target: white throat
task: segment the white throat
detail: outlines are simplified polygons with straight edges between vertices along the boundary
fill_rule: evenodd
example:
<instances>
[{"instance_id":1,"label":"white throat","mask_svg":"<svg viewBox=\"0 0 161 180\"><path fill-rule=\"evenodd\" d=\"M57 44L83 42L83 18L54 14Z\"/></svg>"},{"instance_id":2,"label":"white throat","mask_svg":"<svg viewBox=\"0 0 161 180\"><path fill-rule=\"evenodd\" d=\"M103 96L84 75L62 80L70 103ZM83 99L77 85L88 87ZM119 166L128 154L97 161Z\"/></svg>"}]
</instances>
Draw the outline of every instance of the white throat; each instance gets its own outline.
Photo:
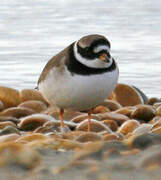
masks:
<instances>
[{"instance_id":1,"label":"white throat","mask_svg":"<svg viewBox=\"0 0 161 180\"><path fill-rule=\"evenodd\" d=\"M75 57L79 62L88 67L95 68L107 68L111 66L112 62L112 58L111 58L109 63L104 62L102 61L98 58L92 59L94 60L89 60L81 56L81 54L79 54L77 44L78 41L77 40L74 44L74 53ZM100 48L97 48L97 52L99 49ZM101 47L102 49L102 46Z\"/></svg>"}]
</instances>

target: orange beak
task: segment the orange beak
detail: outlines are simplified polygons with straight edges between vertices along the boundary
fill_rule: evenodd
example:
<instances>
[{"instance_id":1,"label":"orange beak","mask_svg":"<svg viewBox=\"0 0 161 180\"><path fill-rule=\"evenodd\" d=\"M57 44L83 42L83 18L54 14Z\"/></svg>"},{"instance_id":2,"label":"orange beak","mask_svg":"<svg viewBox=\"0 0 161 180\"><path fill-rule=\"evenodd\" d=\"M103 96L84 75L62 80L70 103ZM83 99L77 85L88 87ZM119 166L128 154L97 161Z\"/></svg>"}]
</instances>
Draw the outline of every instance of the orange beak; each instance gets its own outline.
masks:
<instances>
[{"instance_id":1,"label":"orange beak","mask_svg":"<svg viewBox=\"0 0 161 180\"><path fill-rule=\"evenodd\" d=\"M100 60L103 61L108 61L108 58L106 53L102 53L99 57Z\"/></svg>"}]
</instances>

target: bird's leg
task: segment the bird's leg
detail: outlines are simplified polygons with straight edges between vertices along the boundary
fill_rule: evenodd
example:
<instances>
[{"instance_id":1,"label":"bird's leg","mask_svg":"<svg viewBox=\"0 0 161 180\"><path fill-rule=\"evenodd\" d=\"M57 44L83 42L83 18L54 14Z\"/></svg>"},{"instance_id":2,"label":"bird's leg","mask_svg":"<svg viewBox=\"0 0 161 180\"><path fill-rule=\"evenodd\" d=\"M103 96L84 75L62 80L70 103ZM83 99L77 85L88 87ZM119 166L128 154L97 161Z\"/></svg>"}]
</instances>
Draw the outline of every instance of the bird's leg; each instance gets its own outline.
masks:
<instances>
[{"instance_id":1,"label":"bird's leg","mask_svg":"<svg viewBox=\"0 0 161 180\"><path fill-rule=\"evenodd\" d=\"M92 130L91 129L91 117L92 109L89 109L88 112L88 131Z\"/></svg>"},{"instance_id":2,"label":"bird's leg","mask_svg":"<svg viewBox=\"0 0 161 180\"><path fill-rule=\"evenodd\" d=\"M60 127L63 128L64 126L64 118L63 120L64 109L60 109L59 114L59 118L61 121Z\"/></svg>"}]
</instances>

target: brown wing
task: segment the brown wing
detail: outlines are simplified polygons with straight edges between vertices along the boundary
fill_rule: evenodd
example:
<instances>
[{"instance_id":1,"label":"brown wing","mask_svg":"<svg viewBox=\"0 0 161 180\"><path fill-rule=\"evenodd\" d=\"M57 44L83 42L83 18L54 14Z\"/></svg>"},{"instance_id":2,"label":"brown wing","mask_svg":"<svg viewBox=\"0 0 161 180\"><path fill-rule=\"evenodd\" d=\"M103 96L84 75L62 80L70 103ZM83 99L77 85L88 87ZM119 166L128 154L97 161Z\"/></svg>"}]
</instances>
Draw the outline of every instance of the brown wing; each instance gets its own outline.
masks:
<instances>
[{"instance_id":1,"label":"brown wing","mask_svg":"<svg viewBox=\"0 0 161 180\"><path fill-rule=\"evenodd\" d=\"M64 68L65 61L69 58L69 47L66 48L62 51L56 55L50 60L48 62L44 68L39 78L38 83L38 84L43 81L50 70L55 67L60 68L60 70L61 72Z\"/></svg>"}]
</instances>

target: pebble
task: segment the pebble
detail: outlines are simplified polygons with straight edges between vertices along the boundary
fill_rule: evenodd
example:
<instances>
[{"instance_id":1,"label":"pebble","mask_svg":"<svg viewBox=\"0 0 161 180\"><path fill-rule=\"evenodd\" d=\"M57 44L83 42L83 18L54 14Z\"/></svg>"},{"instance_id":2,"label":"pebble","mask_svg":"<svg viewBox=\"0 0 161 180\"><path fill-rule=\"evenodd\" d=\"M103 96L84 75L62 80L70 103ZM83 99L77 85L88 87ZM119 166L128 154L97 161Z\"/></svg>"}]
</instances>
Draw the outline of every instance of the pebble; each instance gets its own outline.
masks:
<instances>
[{"instance_id":1,"label":"pebble","mask_svg":"<svg viewBox=\"0 0 161 180\"><path fill-rule=\"evenodd\" d=\"M106 131L110 133L112 133L112 132L109 127L105 125L101 122L93 119L91 119L91 131L96 132ZM76 130L83 131L88 131L88 119L87 119L83 121L77 125Z\"/></svg>"},{"instance_id":2,"label":"pebble","mask_svg":"<svg viewBox=\"0 0 161 180\"><path fill-rule=\"evenodd\" d=\"M147 133L150 133L152 129L153 125L151 124L144 123L142 124L138 127L135 129L134 128L133 134L136 135L138 134L139 135Z\"/></svg>"},{"instance_id":3,"label":"pebble","mask_svg":"<svg viewBox=\"0 0 161 180\"><path fill-rule=\"evenodd\" d=\"M115 120L116 121L118 125L120 125L126 121L129 120L129 117L126 116L121 114L110 112L106 112L108 113L99 114L99 119L100 117L101 121L109 119L107 120Z\"/></svg>"},{"instance_id":4,"label":"pebble","mask_svg":"<svg viewBox=\"0 0 161 180\"><path fill-rule=\"evenodd\" d=\"M34 89L23 89L20 93L20 98L21 102L27 101L30 100L36 100L44 102L47 106L48 105L47 101L46 101L38 90Z\"/></svg>"},{"instance_id":5,"label":"pebble","mask_svg":"<svg viewBox=\"0 0 161 180\"><path fill-rule=\"evenodd\" d=\"M157 121L152 124L152 130L157 128L160 127L161 127L161 117L160 120Z\"/></svg>"},{"instance_id":6,"label":"pebble","mask_svg":"<svg viewBox=\"0 0 161 180\"><path fill-rule=\"evenodd\" d=\"M33 110L27 108L19 107L13 107L6 109L0 113L0 116L8 116L18 118L24 117L32 114L35 113Z\"/></svg>"},{"instance_id":7,"label":"pebble","mask_svg":"<svg viewBox=\"0 0 161 180\"><path fill-rule=\"evenodd\" d=\"M161 117L159 116L155 116L150 122L149 120L149 124L151 121L151 123L155 123L161 120Z\"/></svg>"},{"instance_id":8,"label":"pebble","mask_svg":"<svg viewBox=\"0 0 161 180\"><path fill-rule=\"evenodd\" d=\"M2 101L0 99L0 110L1 112L4 108L4 105Z\"/></svg>"},{"instance_id":9,"label":"pebble","mask_svg":"<svg viewBox=\"0 0 161 180\"><path fill-rule=\"evenodd\" d=\"M0 129L3 129L7 126L11 126L17 128L17 127L13 122L7 121L5 122L0 122Z\"/></svg>"},{"instance_id":10,"label":"pebble","mask_svg":"<svg viewBox=\"0 0 161 180\"><path fill-rule=\"evenodd\" d=\"M117 121L111 120L105 120L101 121L104 122L102 123L109 127L112 131L117 131L118 127L117 123L115 122Z\"/></svg>"},{"instance_id":11,"label":"pebble","mask_svg":"<svg viewBox=\"0 0 161 180\"><path fill-rule=\"evenodd\" d=\"M40 126L33 131L35 133L40 133L45 134L50 133L54 133L59 131L58 127L52 126Z\"/></svg>"},{"instance_id":12,"label":"pebble","mask_svg":"<svg viewBox=\"0 0 161 180\"><path fill-rule=\"evenodd\" d=\"M23 145L13 142L5 142L0 144L0 157L1 155L0 161L0 165L6 166L10 166L12 167L16 166L20 168L21 166L24 169L28 170L36 167L40 162L40 157L39 153L35 150Z\"/></svg>"},{"instance_id":13,"label":"pebble","mask_svg":"<svg viewBox=\"0 0 161 180\"><path fill-rule=\"evenodd\" d=\"M44 114L38 114L40 113L36 114L30 115L20 119L20 123L18 124L20 129L25 131L29 131L34 130L39 127L46 123L46 122L51 121L55 121L55 120L52 116Z\"/></svg>"},{"instance_id":14,"label":"pebble","mask_svg":"<svg viewBox=\"0 0 161 180\"><path fill-rule=\"evenodd\" d=\"M108 141L119 140L119 139L118 135L114 134L107 134L103 136L103 140L106 141Z\"/></svg>"},{"instance_id":15,"label":"pebble","mask_svg":"<svg viewBox=\"0 0 161 180\"><path fill-rule=\"evenodd\" d=\"M131 114L135 108L136 107L131 106L127 107L123 107L113 112L115 113L122 114L130 118L131 116Z\"/></svg>"},{"instance_id":16,"label":"pebble","mask_svg":"<svg viewBox=\"0 0 161 180\"><path fill-rule=\"evenodd\" d=\"M156 127L158 128L153 128L152 131L152 133L157 134L161 134L161 127Z\"/></svg>"},{"instance_id":17,"label":"pebble","mask_svg":"<svg viewBox=\"0 0 161 180\"><path fill-rule=\"evenodd\" d=\"M85 142L89 142L90 141L94 142L97 141L101 141L102 140L101 135L100 137L97 133L91 132L87 132L84 134L82 134L76 138L75 139L76 141L84 143Z\"/></svg>"},{"instance_id":18,"label":"pebble","mask_svg":"<svg viewBox=\"0 0 161 180\"><path fill-rule=\"evenodd\" d=\"M147 122L151 120L152 120L152 119L155 115L156 114L155 109L148 105L140 105L136 107L136 109L132 112L131 117L133 119L143 120L143 121Z\"/></svg>"},{"instance_id":19,"label":"pebble","mask_svg":"<svg viewBox=\"0 0 161 180\"><path fill-rule=\"evenodd\" d=\"M21 121L20 120L14 117L10 116L0 116L0 122L4 122L9 121L14 122L12 123L17 124Z\"/></svg>"},{"instance_id":20,"label":"pebble","mask_svg":"<svg viewBox=\"0 0 161 180\"><path fill-rule=\"evenodd\" d=\"M161 134L157 134L148 133L144 134L141 134L143 135L137 136L137 137L133 139L132 146L134 148L142 149L146 149L148 147L156 144L160 144L161 142Z\"/></svg>"},{"instance_id":21,"label":"pebble","mask_svg":"<svg viewBox=\"0 0 161 180\"><path fill-rule=\"evenodd\" d=\"M143 102L143 104L146 104L148 102L148 98L145 94L145 93L135 86L132 86L138 93L142 98Z\"/></svg>"},{"instance_id":22,"label":"pebble","mask_svg":"<svg viewBox=\"0 0 161 180\"><path fill-rule=\"evenodd\" d=\"M61 121L59 120L55 120L53 117L52 121L47 122L42 126L47 127L45 126L54 127L60 127ZM74 130L76 128L77 124L73 122L64 120L64 125L67 126L72 130Z\"/></svg>"},{"instance_id":23,"label":"pebble","mask_svg":"<svg viewBox=\"0 0 161 180\"><path fill-rule=\"evenodd\" d=\"M110 112L110 110L106 107L102 105L100 105L96 107L92 110L92 113L96 114L101 113Z\"/></svg>"},{"instance_id":24,"label":"pebble","mask_svg":"<svg viewBox=\"0 0 161 180\"><path fill-rule=\"evenodd\" d=\"M20 95L18 90L12 88L1 86L0 87L0 100L2 101L5 108L17 106L20 102Z\"/></svg>"},{"instance_id":25,"label":"pebble","mask_svg":"<svg viewBox=\"0 0 161 180\"><path fill-rule=\"evenodd\" d=\"M142 156L139 162L138 161L139 166L144 168L145 169L149 171L154 171L155 173L155 170L160 170L161 162L161 150L160 152L161 147L160 145L157 145L150 147L146 153L142 153Z\"/></svg>"},{"instance_id":26,"label":"pebble","mask_svg":"<svg viewBox=\"0 0 161 180\"><path fill-rule=\"evenodd\" d=\"M37 113L39 113L46 110L47 108L47 106L44 102L36 100L31 100L23 102L17 106L20 107L27 108L31 109Z\"/></svg>"},{"instance_id":27,"label":"pebble","mask_svg":"<svg viewBox=\"0 0 161 180\"><path fill-rule=\"evenodd\" d=\"M129 120L125 122L119 127L118 132L122 133L122 134L126 135L131 132L132 132L137 128L139 127L140 123L138 121L134 120Z\"/></svg>"},{"instance_id":28,"label":"pebble","mask_svg":"<svg viewBox=\"0 0 161 180\"><path fill-rule=\"evenodd\" d=\"M160 103L161 101L160 99L155 97L152 97L148 99L147 104L152 105L154 105L156 103Z\"/></svg>"},{"instance_id":29,"label":"pebble","mask_svg":"<svg viewBox=\"0 0 161 180\"><path fill-rule=\"evenodd\" d=\"M13 134L1 135L0 138L0 143L7 142L11 141L12 142L19 138L20 136L20 135L12 133Z\"/></svg>"},{"instance_id":30,"label":"pebble","mask_svg":"<svg viewBox=\"0 0 161 180\"><path fill-rule=\"evenodd\" d=\"M88 118L88 114L81 114L83 115L79 115L71 119L71 122L78 123L79 123ZM101 119L97 116L99 115L91 114L91 118L99 121Z\"/></svg>"},{"instance_id":31,"label":"pebble","mask_svg":"<svg viewBox=\"0 0 161 180\"><path fill-rule=\"evenodd\" d=\"M97 141L95 142L87 142L83 144L83 146L80 151L77 151L74 158L73 162L77 161L75 160L80 160L78 161L86 159L90 160L88 159L90 158L91 160L91 158L99 160L102 159L103 155L102 148L104 147L104 143L101 141Z\"/></svg>"},{"instance_id":32,"label":"pebble","mask_svg":"<svg viewBox=\"0 0 161 180\"><path fill-rule=\"evenodd\" d=\"M116 101L107 99L105 100L100 104L104 106L105 106L111 111L115 111L121 108L122 106Z\"/></svg>"},{"instance_id":33,"label":"pebble","mask_svg":"<svg viewBox=\"0 0 161 180\"><path fill-rule=\"evenodd\" d=\"M156 110L156 114L157 116L161 116L161 106L159 106Z\"/></svg>"},{"instance_id":34,"label":"pebble","mask_svg":"<svg viewBox=\"0 0 161 180\"><path fill-rule=\"evenodd\" d=\"M116 101L122 105L123 106L133 106L139 104L143 104L144 102L144 101L142 97L134 87L124 84L118 84L115 89L114 92Z\"/></svg>"},{"instance_id":35,"label":"pebble","mask_svg":"<svg viewBox=\"0 0 161 180\"><path fill-rule=\"evenodd\" d=\"M0 137L1 135L12 134L20 134L20 131L16 128L12 126L7 126L1 130L0 131Z\"/></svg>"},{"instance_id":36,"label":"pebble","mask_svg":"<svg viewBox=\"0 0 161 180\"><path fill-rule=\"evenodd\" d=\"M153 107L156 109L159 107L161 107L161 102L159 102L154 104L153 103Z\"/></svg>"},{"instance_id":37,"label":"pebble","mask_svg":"<svg viewBox=\"0 0 161 180\"><path fill-rule=\"evenodd\" d=\"M46 139L48 138L46 136L40 133L30 133L32 134L28 134L17 139L16 142L21 143L21 142L24 143L35 141L47 140Z\"/></svg>"},{"instance_id":38,"label":"pebble","mask_svg":"<svg viewBox=\"0 0 161 180\"><path fill-rule=\"evenodd\" d=\"M60 134L59 132L59 137L60 135L63 139L67 139L74 140L78 138L78 137L87 133L88 132L82 131L71 131L64 134Z\"/></svg>"}]
</instances>

